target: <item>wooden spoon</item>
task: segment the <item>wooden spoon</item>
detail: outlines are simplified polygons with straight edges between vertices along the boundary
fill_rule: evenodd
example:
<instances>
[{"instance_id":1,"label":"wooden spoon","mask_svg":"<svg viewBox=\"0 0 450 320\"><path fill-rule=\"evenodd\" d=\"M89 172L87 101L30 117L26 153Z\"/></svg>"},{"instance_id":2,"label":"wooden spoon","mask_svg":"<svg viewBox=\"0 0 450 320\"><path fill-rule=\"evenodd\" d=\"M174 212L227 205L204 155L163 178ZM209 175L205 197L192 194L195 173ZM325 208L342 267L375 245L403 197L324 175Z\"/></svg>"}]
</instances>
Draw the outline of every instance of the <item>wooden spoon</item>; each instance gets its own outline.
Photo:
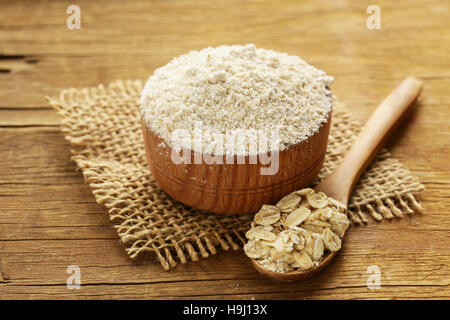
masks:
<instances>
[{"instance_id":1,"label":"wooden spoon","mask_svg":"<svg viewBox=\"0 0 450 320\"><path fill-rule=\"evenodd\" d=\"M362 173L373 159L380 149L389 135L400 121L402 117L419 94L423 82L413 77L408 77L399 85L389 95L375 110L361 131L351 148L346 154L344 158L337 168L324 180L314 188L316 192L322 191L329 197L333 198L341 203L346 207L349 199L354 187ZM275 272L266 269L259 265L257 261L251 259L252 265L262 274L277 281L294 281L310 277L320 271L330 263L338 251L326 254L318 266L306 270L294 271L285 273Z\"/></svg>"}]
</instances>

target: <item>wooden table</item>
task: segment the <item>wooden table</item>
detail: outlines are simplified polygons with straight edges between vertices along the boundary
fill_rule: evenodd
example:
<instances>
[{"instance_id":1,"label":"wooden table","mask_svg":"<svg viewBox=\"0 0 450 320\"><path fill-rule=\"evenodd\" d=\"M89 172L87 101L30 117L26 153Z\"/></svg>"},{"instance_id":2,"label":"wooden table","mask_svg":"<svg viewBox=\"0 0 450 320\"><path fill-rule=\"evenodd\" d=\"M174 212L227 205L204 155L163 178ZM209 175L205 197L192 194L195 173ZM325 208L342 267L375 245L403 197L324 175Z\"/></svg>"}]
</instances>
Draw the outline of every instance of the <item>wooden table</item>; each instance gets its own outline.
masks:
<instances>
[{"instance_id":1,"label":"wooden table","mask_svg":"<svg viewBox=\"0 0 450 320\"><path fill-rule=\"evenodd\" d=\"M0 3L0 298L123 298L130 299L153 298L204 298L283 299L450 298L449 280L450 180L450 13L449 2L439 0L361 1L145 1L23 1L11 0ZM405 163L426 187L422 200L425 210L423 215L352 228L344 249L328 269L317 277L300 283L283 284L260 278L242 252L223 252L202 261L178 266L170 272L164 271L152 255L132 262L125 253L103 207L98 205L70 157L69 147L59 130L58 116L45 102L44 95L56 95L62 88L89 86L110 82L116 79L145 79L157 68L179 54L209 46L252 42L257 46L295 54L335 76L334 92L347 104L357 119L364 121L382 98L406 76L415 75L424 80L424 89L416 111L396 133L389 146L395 156ZM81 30L68 30L66 8L75 2L81 7ZM381 8L381 30L368 30L366 7L374 3ZM71 289L66 286L67 266L78 265L81 271L81 289ZM381 288L369 290L367 286L368 267L373 265L380 267Z\"/></svg>"}]
</instances>

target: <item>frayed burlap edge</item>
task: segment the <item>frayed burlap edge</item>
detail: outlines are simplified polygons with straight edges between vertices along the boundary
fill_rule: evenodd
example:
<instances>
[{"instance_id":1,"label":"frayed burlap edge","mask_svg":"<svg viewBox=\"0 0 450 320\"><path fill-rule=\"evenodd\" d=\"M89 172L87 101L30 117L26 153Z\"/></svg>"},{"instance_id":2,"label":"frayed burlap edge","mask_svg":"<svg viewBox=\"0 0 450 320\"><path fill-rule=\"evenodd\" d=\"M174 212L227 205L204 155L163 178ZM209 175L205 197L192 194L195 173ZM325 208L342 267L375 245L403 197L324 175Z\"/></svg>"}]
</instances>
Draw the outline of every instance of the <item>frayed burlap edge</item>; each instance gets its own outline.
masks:
<instances>
[{"instance_id":1,"label":"frayed burlap edge","mask_svg":"<svg viewBox=\"0 0 450 320\"><path fill-rule=\"evenodd\" d=\"M47 98L52 107L56 109L61 119L61 131L71 146L72 158L80 168L98 203L104 204L128 255L133 259L146 252L155 253L162 266L168 270L179 262L196 261L201 257L205 258L217 252L217 248L238 250L245 242L244 235L252 219L252 215L236 216L222 216L201 212L175 201L162 191L153 179L146 163L140 125L138 102L143 85L140 80L114 82L106 87L102 85L89 88L63 90L58 98ZM423 210L417 198L424 188L415 176L387 151L383 149L362 176L349 202L348 211L350 219L356 224L367 224L369 215L378 222L384 219L398 218ZM360 125L340 102L336 101L326 159L316 183L320 181L334 169L360 129Z\"/></svg>"}]
</instances>

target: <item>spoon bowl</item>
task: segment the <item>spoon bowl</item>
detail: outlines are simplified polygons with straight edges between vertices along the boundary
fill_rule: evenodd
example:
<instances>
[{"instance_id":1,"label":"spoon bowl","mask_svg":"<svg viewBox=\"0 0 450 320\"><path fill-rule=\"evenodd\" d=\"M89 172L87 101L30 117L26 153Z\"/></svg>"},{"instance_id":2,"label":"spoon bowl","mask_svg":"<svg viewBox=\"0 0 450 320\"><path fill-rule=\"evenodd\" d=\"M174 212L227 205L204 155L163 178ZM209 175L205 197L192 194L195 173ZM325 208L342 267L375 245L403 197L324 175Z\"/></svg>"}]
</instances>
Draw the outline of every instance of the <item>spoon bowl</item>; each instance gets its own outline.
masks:
<instances>
[{"instance_id":1,"label":"spoon bowl","mask_svg":"<svg viewBox=\"0 0 450 320\"><path fill-rule=\"evenodd\" d=\"M315 273L319 272L325 268L332 261L336 255L338 251L333 252L328 252L323 258L317 266L309 269L297 271L286 272L284 273L271 271L263 267L255 260L251 258L251 263L258 272L267 277L278 281L285 282L292 282L301 280L306 279L312 277Z\"/></svg>"}]
</instances>

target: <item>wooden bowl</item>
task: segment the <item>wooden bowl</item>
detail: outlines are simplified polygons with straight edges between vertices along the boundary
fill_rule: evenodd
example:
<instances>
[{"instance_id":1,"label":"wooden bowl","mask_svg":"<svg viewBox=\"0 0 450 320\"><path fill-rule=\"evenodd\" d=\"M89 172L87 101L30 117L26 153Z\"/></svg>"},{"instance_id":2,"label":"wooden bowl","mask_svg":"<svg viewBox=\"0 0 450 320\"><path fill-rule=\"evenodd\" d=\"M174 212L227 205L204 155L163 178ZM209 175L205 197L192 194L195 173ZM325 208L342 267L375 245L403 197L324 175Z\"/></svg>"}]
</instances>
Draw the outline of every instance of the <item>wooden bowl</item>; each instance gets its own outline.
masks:
<instances>
[{"instance_id":1,"label":"wooden bowl","mask_svg":"<svg viewBox=\"0 0 450 320\"><path fill-rule=\"evenodd\" d=\"M191 164L175 164L171 159L172 149L162 139L149 130L142 120L142 127L144 136L147 160L151 171L158 185L175 199L189 206L210 212L221 214L247 214L257 212L263 204L270 204L276 202L284 196L293 191L310 185L317 176L322 166L326 151L330 126L331 116L331 111L327 119L316 133L308 139L279 152L278 162L279 166L278 171L272 175L261 175L260 169L270 165L261 165L260 160L255 164L249 164L249 157L245 157L245 164L237 164L236 156L233 164L215 164L207 164L203 161L199 164L194 164L194 157L203 155L192 151Z\"/></svg>"}]
</instances>

